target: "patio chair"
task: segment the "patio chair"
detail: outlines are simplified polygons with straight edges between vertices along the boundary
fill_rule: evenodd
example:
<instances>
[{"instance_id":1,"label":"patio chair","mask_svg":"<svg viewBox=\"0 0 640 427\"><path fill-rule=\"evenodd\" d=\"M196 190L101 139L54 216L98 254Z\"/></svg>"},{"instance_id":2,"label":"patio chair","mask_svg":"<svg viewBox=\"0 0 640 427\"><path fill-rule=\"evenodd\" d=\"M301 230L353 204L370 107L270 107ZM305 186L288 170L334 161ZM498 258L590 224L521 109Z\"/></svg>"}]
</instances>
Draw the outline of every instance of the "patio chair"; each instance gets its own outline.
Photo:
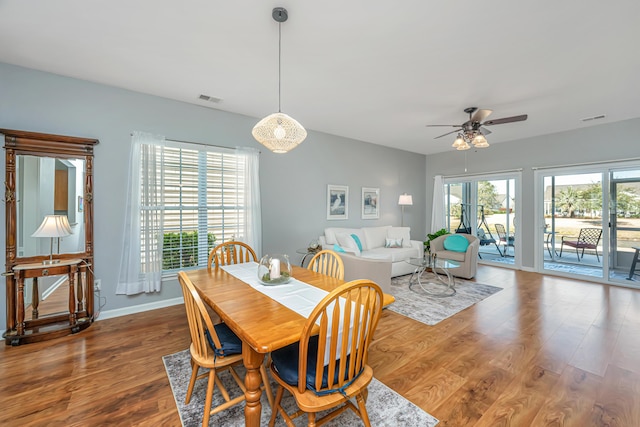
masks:
<instances>
[{"instance_id":1,"label":"patio chair","mask_svg":"<svg viewBox=\"0 0 640 427\"><path fill-rule=\"evenodd\" d=\"M560 258L562 255L563 247L565 244L571 247L575 248L579 262L583 258L585 249L591 249L595 251L598 262L600 262L597 248L602 235L602 228L581 228L577 239L573 236L562 236L561 248L560 253Z\"/></svg>"},{"instance_id":2,"label":"patio chair","mask_svg":"<svg viewBox=\"0 0 640 427\"><path fill-rule=\"evenodd\" d=\"M495 228L499 238L501 245L504 245L503 256L508 256L508 248L511 247L515 249L514 243L515 243L515 236L507 236L507 234L504 225L500 224L495 224Z\"/></svg>"}]
</instances>

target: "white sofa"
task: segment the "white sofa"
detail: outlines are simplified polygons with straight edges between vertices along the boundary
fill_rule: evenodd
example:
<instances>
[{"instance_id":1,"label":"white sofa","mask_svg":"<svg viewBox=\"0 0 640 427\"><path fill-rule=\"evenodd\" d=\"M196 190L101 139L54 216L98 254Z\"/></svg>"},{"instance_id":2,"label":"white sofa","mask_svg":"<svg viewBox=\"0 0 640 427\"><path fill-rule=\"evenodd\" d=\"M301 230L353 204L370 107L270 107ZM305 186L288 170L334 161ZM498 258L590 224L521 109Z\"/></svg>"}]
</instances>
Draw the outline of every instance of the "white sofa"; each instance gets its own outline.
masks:
<instances>
[{"instance_id":1,"label":"white sofa","mask_svg":"<svg viewBox=\"0 0 640 427\"><path fill-rule=\"evenodd\" d=\"M345 262L345 279L350 280L357 278L370 279L376 281L375 277L352 277L350 270L357 269L358 273L371 269L371 261L384 263L391 262L391 273L389 278L407 274L414 273L415 267L404 261L412 257L423 257L423 241L410 240L410 227L377 226L379 227L347 228L330 227L324 230L324 235L319 237L319 242L324 249L334 249L334 244L339 246L346 251L340 254ZM347 239L353 234L357 236L362 246L362 251L355 247L353 240ZM401 247L384 247L388 240L397 243L401 243Z\"/></svg>"}]
</instances>

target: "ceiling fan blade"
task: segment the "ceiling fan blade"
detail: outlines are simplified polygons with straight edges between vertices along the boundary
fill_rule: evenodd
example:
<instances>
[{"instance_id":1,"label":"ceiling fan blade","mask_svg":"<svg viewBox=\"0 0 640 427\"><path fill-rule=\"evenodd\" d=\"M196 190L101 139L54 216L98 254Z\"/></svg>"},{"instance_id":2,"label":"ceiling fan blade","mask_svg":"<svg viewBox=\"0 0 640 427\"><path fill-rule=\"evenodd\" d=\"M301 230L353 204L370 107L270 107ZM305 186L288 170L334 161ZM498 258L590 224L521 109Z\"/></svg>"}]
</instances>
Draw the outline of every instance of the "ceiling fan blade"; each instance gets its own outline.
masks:
<instances>
[{"instance_id":1,"label":"ceiling fan blade","mask_svg":"<svg viewBox=\"0 0 640 427\"><path fill-rule=\"evenodd\" d=\"M437 139L454 133L462 131L460 130L462 129L457 129L453 131L452 131L436 137L433 139Z\"/></svg>"},{"instance_id":2,"label":"ceiling fan blade","mask_svg":"<svg viewBox=\"0 0 640 427\"><path fill-rule=\"evenodd\" d=\"M471 122L478 122L480 123L489 116L492 112L492 110L486 109L479 109L474 113L470 119Z\"/></svg>"},{"instance_id":3,"label":"ceiling fan blade","mask_svg":"<svg viewBox=\"0 0 640 427\"><path fill-rule=\"evenodd\" d=\"M480 128L479 131L482 134L486 136L487 135L491 134L493 132L489 130L484 128Z\"/></svg>"},{"instance_id":4,"label":"ceiling fan blade","mask_svg":"<svg viewBox=\"0 0 640 427\"><path fill-rule=\"evenodd\" d=\"M527 119L529 115L523 114L525 115L521 115L509 117L498 119L493 120L489 120L483 123L483 126L487 126L501 124L523 121Z\"/></svg>"}]
</instances>

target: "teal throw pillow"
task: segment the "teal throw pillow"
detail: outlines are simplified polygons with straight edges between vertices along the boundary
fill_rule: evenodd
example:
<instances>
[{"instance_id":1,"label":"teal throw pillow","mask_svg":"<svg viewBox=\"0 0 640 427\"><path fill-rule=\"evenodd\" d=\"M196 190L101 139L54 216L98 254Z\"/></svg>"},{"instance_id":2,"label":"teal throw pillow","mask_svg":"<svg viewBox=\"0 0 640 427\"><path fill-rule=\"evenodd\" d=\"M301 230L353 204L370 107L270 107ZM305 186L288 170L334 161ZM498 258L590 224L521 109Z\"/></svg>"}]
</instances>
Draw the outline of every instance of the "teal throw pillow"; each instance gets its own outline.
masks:
<instances>
[{"instance_id":1,"label":"teal throw pillow","mask_svg":"<svg viewBox=\"0 0 640 427\"><path fill-rule=\"evenodd\" d=\"M361 242L359 238L356 234L351 234L351 236L354 240L360 251L364 250Z\"/></svg>"},{"instance_id":2,"label":"teal throw pillow","mask_svg":"<svg viewBox=\"0 0 640 427\"><path fill-rule=\"evenodd\" d=\"M443 245L446 250L457 252L466 252L469 245L469 241L463 236L458 234L454 234L445 238Z\"/></svg>"},{"instance_id":3,"label":"teal throw pillow","mask_svg":"<svg viewBox=\"0 0 640 427\"><path fill-rule=\"evenodd\" d=\"M345 253L345 251L342 247L337 244L334 244L333 249L336 253L337 252Z\"/></svg>"}]
</instances>

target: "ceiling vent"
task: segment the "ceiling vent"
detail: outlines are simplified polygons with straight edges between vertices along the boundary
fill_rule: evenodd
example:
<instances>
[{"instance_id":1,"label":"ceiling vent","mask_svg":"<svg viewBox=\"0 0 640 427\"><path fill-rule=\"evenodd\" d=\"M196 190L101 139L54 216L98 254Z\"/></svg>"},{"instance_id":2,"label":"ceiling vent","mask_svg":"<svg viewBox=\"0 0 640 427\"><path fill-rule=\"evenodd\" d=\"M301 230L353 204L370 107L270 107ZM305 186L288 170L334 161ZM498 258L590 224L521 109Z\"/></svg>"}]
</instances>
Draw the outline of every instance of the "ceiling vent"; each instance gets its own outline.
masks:
<instances>
[{"instance_id":1,"label":"ceiling vent","mask_svg":"<svg viewBox=\"0 0 640 427\"><path fill-rule=\"evenodd\" d=\"M218 103L222 102L222 99L202 94L200 96L199 94L199 99L205 101L214 103Z\"/></svg>"},{"instance_id":2,"label":"ceiling vent","mask_svg":"<svg viewBox=\"0 0 640 427\"><path fill-rule=\"evenodd\" d=\"M595 116L584 118L581 119L582 122L586 122L596 120L602 119L606 117L607 116L603 114Z\"/></svg>"}]
</instances>

